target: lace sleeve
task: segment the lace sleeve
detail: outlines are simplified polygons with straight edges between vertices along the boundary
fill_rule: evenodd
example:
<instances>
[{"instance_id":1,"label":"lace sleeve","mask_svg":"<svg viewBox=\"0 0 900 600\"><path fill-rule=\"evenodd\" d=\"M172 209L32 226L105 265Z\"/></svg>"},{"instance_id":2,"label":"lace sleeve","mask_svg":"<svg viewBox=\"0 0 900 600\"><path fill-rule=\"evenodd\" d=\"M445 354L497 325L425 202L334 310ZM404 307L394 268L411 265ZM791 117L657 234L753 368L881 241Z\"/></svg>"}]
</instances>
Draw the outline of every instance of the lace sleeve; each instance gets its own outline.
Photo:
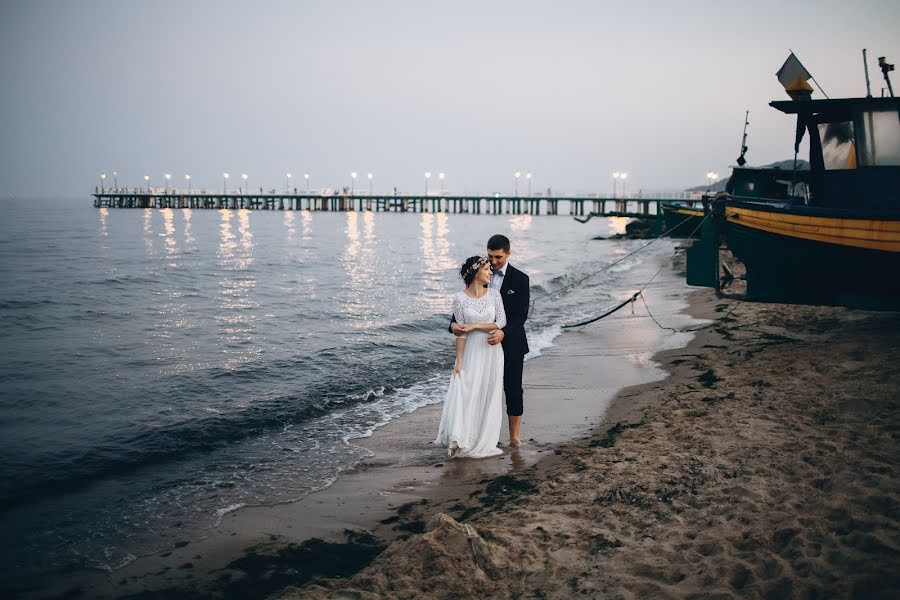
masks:
<instances>
[{"instance_id":1,"label":"lace sleeve","mask_svg":"<svg viewBox=\"0 0 900 600\"><path fill-rule=\"evenodd\" d=\"M460 324L465 324L465 320L464 315L462 299L458 293L453 295L452 302L452 306L453 316L456 322ZM459 337L465 339L467 334L463 334Z\"/></svg>"},{"instance_id":2,"label":"lace sleeve","mask_svg":"<svg viewBox=\"0 0 900 600\"><path fill-rule=\"evenodd\" d=\"M491 290L493 297L495 312L495 321L500 329L503 329L507 323L506 315L502 300L502 297L499 291L495 290Z\"/></svg>"}]
</instances>

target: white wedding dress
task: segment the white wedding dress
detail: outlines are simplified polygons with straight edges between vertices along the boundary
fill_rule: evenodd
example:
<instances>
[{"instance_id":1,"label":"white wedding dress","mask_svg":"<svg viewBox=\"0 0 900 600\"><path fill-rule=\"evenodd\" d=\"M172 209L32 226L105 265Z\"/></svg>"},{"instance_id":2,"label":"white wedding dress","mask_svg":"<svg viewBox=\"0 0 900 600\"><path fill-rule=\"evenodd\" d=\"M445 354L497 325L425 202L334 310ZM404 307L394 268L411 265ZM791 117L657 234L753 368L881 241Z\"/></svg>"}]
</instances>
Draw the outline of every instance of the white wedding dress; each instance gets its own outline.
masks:
<instances>
[{"instance_id":1,"label":"white wedding dress","mask_svg":"<svg viewBox=\"0 0 900 600\"><path fill-rule=\"evenodd\" d=\"M448 447L451 456L460 457L480 458L501 454L498 444L502 425L502 407L504 356L501 344L491 345L487 343L488 333L479 331L466 333L466 341L459 375L452 374L445 400L438 435L435 443ZM476 299L461 292L454 295L452 303L454 317L458 323L468 324L496 322L499 328L506 326L506 317L500 293L491 288L482 298Z\"/></svg>"}]
</instances>

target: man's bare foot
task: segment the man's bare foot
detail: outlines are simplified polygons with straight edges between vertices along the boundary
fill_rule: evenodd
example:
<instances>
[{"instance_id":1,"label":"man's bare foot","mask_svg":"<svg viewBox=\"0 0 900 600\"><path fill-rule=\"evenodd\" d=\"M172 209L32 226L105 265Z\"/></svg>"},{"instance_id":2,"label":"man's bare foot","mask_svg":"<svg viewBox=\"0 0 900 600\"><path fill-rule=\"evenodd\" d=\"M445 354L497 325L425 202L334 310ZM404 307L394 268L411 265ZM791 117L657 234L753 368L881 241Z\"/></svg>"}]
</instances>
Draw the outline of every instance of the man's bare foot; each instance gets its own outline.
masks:
<instances>
[{"instance_id":1,"label":"man's bare foot","mask_svg":"<svg viewBox=\"0 0 900 600\"><path fill-rule=\"evenodd\" d=\"M514 448L520 447L522 442L518 439L510 439L509 445Z\"/></svg>"}]
</instances>

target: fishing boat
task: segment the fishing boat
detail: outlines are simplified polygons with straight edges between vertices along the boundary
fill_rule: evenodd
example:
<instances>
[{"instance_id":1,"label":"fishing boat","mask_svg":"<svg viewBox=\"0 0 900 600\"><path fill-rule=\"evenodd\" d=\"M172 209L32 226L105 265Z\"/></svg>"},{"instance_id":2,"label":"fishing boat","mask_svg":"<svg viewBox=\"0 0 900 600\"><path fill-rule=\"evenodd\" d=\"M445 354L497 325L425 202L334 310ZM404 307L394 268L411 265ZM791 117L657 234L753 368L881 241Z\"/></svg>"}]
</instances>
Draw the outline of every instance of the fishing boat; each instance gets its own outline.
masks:
<instances>
[{"instance_id":1,"label":"fishing boat","mask_svg":"<svg viewBox=\"0 0 900 600\"><path fill-rule=\"evenodd\" d=\"M740 180L714 201L714 210L719 216L717 229L731 251L746 266L747 298L753 300L900 310L900 99L893 96L812 100L808 73L800 65L800 75L788 78L787 90L792 100L770 102L777 111L796 116L795 157L803 136L809 135L810 170L806 173L786 171L775 175L773 186L742 188ZM883 65L882 69L890 90L890 81Z\"/></svg>"}]
</instances>

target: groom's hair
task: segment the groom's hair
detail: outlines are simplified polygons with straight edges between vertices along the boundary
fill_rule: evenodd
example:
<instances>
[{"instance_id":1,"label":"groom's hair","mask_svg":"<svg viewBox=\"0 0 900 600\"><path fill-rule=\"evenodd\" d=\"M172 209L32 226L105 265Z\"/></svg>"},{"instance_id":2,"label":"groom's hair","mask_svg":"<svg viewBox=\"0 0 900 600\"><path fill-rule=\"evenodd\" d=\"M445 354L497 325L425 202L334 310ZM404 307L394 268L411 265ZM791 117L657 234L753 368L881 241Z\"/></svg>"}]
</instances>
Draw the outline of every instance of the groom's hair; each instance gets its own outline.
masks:
<instances>
[{"instance_id":1,"label":"groom's hair","mask_svg":"<svg viewBox=\"0 0 900 600\"><path fill-rule=\"evenodd\" d=\"M487 243L487 249L493 251L502 250L508 254L510 250L510 240L505 236L500 234L496 234L491 236Z\"/></svg>"}]
</instances>

